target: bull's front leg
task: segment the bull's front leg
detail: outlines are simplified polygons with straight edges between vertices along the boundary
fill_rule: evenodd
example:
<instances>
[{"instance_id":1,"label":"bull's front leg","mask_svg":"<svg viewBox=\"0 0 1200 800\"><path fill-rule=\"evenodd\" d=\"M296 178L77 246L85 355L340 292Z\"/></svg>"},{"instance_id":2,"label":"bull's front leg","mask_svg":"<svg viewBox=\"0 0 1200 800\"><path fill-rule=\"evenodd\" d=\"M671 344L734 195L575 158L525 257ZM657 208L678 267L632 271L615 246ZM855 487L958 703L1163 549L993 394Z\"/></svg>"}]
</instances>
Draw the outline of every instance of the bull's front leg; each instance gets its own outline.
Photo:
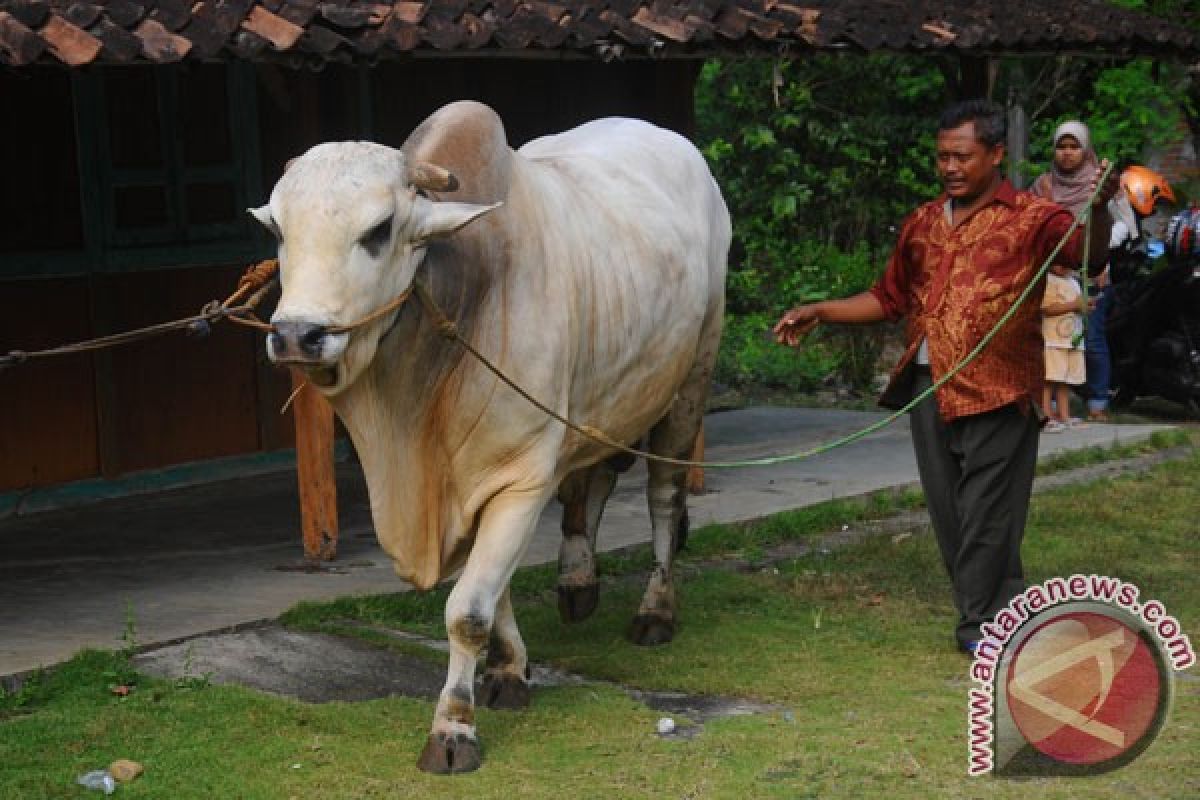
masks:
<instances>
[{"instance_id":1,"label":"bull's front leg","mask_svg":"<svg viewBox=\"0 0 1200 800\"><path fill-rule=\"evenodd\" d=\"M510 579L526 549L538 517L548 498L548 492L514 491L496 495L482 512L477 537L462 573L448 599L445 616L450 652L447 680L439 699L430 735L418 761L418 767L424 771L443 774L474 771L482 763L482 753L475 727L474 676L479 654L495 630L498 650L501 642L513 649L513 668L525 669L525 651L516 628L507 592ZM523 675L512 678L529 694ZM520 691L510 686L506 695L511 697Z\"/></svg>"}]
</instances>

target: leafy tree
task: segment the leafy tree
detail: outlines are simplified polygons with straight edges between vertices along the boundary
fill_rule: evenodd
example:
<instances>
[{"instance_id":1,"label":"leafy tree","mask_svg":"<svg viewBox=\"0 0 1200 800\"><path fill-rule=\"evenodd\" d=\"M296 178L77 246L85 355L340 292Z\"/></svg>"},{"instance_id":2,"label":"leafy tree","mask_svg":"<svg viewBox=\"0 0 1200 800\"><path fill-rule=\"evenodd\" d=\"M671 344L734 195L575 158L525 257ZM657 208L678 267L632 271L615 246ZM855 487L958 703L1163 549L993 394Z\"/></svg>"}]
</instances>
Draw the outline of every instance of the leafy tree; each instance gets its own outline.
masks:
<instances>
[{"instance_id":1,"label":"leafy tree","mask_svg":"<svg viewBox=\"0 0 1200 800\"><path fill-rule=\"evenodd\" d=\"M777 310L794 303L861 290L878 274L880 253L890 245L895 227L915 204L936 192L932 161L931 109L940 106L943 78L920 59L896 56L820 56L796 61L708 62L702 72L697 93L697 118L701 145L722 185L735 221L735 259L729 285L730 306L734 311Z\"/></svg>"}]
</instances>

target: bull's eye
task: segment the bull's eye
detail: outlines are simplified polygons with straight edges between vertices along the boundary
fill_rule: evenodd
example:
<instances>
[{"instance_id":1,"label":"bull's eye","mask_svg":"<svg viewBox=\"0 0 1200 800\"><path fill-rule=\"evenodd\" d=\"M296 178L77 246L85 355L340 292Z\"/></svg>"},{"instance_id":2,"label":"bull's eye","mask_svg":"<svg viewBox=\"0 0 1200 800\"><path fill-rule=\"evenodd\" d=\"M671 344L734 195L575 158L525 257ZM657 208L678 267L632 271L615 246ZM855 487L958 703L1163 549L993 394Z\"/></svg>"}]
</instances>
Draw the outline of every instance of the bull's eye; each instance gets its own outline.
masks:
<instances>
[{"instance_id":1,"label":"bull's eye","mask_svg":"<svg viewBox=\"0 0 1200 800\"><path fill-rule=\"evenodd\" d=\"M360 245L373 257L377 257L390 240L393 217L389 216L381 222L373 227L360 238Z\"/></svg>"}]
</instances>

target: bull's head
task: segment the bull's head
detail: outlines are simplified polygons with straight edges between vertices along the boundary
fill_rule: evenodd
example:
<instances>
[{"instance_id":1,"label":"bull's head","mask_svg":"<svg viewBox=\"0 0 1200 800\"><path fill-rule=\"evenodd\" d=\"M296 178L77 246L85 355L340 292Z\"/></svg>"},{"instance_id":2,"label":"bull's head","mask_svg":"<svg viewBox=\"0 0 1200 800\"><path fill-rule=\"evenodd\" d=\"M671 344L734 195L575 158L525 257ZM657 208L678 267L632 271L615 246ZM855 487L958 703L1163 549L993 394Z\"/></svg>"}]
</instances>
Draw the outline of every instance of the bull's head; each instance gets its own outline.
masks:
<instances>
[{"instance_id":1,"label":"bull's head","mask_svg":"<svg viewBox=\"0 0 1200 800\"><path fill-rule=\"evenodd\" d=\"M353 382L373 358L379 341L393 322L396 311L352 330L338 330L367 317L409 288L430 239L450 235L497 206L433 201L418 190L451 191L458 186L453 174L430 164L409 163L400 151L367 142L339 142L316 146L290 163L272 192L269 204L250 212L277 237L282 296L272 319L274 328L266 343L271 361L306 370L312 382L328 392L336 392Z\"/></svg>"}]
</instances>

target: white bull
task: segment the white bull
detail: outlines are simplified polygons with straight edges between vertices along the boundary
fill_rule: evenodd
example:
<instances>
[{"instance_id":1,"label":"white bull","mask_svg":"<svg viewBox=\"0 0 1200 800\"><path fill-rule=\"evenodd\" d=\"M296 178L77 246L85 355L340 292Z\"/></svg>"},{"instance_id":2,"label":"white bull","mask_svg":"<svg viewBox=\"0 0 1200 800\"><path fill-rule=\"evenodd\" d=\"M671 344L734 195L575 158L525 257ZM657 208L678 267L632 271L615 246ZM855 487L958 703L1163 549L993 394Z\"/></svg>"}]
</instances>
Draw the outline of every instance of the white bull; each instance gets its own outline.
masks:
<instances>
[{"instance_id":1,"label":"white bull","mask_svg":"<svg viewBox=\"0 0 1200 800\"><path fill-rule=\"evenodd\" d=\"M595 607L594 534L615 478L613 451L547 417L437 331L430 311L415 300L350 332L336 329L370 315L420 280L465 337L527 391L566 417L593 426L622 442L645 440L653 453L686 458L700 424L720 335L730 223L721 194L701 155L686 139L643 122L612 117L510 150L499 118L485 106L465 101L442 108L415 130L401 150L358 141L317 145L291 164L256 217L278 236L283 291L267 346L274 362L298 366L328 396L354 442L366 477L376 533L400 576L423 590L462 568L445 610L450 649L448 676L419 766L428 771L459 772L479 767L473 685L477 656L487 646L483 696L493 708L528 705L526 650L516 627L508 587L544 507L557 491L565 504L559 606L567 620L584 618ZM683 469L650 462L648 496L656 564L629 635L640 645L670 641L675 630L672 554L686 527Z\"/></svg>"}]
</instances>

